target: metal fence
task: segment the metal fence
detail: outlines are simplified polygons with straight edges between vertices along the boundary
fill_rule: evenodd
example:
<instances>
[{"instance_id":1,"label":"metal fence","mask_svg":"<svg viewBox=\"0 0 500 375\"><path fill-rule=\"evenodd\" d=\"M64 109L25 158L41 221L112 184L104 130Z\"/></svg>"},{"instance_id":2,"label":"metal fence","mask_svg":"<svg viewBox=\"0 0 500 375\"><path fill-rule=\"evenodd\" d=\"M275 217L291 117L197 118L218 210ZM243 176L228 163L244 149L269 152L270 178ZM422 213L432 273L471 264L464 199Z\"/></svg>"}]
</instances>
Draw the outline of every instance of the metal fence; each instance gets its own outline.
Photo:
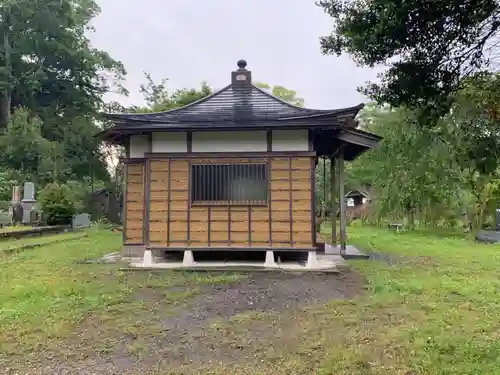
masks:
<instances>
[{"instance_id":1,"label":"metal fence","mask_svg":"<svg viewBox=\"0 0 500 375\"><path fill-rule=\"evenodd\" d=\"M191 172L190 198L192 203L221 202L257 204L263 204L267 203L268 197L268 171L267 164L263 163L261 164L209 164L191 165Z\"/></svg>"}]
</instances>

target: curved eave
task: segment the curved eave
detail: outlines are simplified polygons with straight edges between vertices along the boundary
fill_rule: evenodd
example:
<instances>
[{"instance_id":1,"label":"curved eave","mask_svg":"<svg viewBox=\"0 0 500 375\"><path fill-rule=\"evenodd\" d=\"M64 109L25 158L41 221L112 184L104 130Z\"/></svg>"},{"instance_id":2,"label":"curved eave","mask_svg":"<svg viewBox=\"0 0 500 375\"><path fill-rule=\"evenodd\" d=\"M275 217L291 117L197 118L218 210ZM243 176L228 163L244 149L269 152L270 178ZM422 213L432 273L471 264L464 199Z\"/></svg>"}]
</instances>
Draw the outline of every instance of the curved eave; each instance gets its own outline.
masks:
<instances>
[{"instance_id":1,"label":"curved eave","mask_svg":"<svg viewBox=\"0 0 500 375\"><path fill-rule=\"evenodd\" d=\"M308 114L301 116L297 116L283 117L278 120L282 121L293 120L307 119L311 119L323 117L329 117L343 115L348 115L345 117L350 117L354 118L365 105L362 103L356 106L339 109L333 110L320 110L320 113L314 113Z\"/></svg>"},{"instance_id":2,"label":"curved eave","mask_svg":"<svg viewBox=\"0 0 500 375\"><path fill-rule=\"evenodd\" d=\"M135 119L130 119L131 116L137 117L142 116L147 117L153 115L159 116L173 114L183 110L188 109L192 107L207 101L225 91L233 85L228 85L223 88L209 95L198 100L181 107L172 109L167 111L156 112L138 113L101 113L102 116L111 121L117 120L134 121L138 121ZM140 121L156 122L159 120L153 121L145 119L141 119Z\"/></svg>"},{"instance_id":3,"label":"curved eave","mask_svg":"<svg viewBox=\"0 0 500 375\"><path fill-rule=\"evenodd\" d=\"M343 142L344 146L344 154L345 160L352 161L367 151L375 147L379 144L382 139L383 138L375 134L371 133L358 129L342 129L336 136L337 139Z\"/></svg>"}]
</instances>

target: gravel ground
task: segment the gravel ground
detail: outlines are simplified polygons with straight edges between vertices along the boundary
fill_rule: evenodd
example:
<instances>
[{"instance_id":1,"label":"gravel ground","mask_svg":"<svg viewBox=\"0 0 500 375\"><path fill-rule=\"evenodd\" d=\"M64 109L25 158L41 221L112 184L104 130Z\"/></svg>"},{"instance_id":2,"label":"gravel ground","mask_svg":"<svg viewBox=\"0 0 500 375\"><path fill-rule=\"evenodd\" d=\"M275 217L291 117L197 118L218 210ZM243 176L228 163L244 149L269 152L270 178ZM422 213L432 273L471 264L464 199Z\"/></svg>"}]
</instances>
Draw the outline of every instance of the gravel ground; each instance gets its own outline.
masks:
<instances>
[{"instance_id":1,"label":"gravel ground","mask_svg":"<svg viewBox=\"0 0 500 375\"><path fill-rule=\"evenodd\" d=\"M116 344L108 353L85 354L85 358L65 359L58 357L48 360L47 353L26 371L6 372L11 373L36 375L40 374L63 375L77 374L81 375L100 374L146 374L159 366L165 371L185 366L197 367L223 363L225 365L240 364L249 365L253 362L262 362L260 354L264 347L273 348L273 342L291 334L288 324L293 324L293 314L300 312L301 308L325 303L330 300L351 298L360 292L363 284L361 278L356 274L346 271L339 274L325 274L253 273L246 279L227 285L221 285L204 288L183 306L162 316L155 312L154 319L158 328L154 333L141 337L142 353L139 357L131 354L126 348L130 346L130 338L118 332ZM251 318L250 313L265 314L257 319ZM148 299L156 298L146 292L141 298ZM77 342L67 344L78 348ZM234 325L234 318L242 320ZM96 344L101 339L96 333ZM291 342L298 339L290 336Z\"/></svg>"}]
</instances>

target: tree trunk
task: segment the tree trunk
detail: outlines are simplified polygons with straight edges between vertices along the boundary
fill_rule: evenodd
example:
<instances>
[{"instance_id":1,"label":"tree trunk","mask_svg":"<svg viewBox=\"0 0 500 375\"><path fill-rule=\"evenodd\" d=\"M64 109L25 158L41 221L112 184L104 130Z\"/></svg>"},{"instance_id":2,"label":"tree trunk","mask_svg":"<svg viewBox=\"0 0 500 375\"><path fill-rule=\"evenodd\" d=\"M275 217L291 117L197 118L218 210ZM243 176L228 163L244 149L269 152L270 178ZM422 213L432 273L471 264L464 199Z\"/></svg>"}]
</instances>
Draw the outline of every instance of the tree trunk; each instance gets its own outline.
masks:
<instances>
[{"instance_id":1,"label":"tree trunk","mask_svg":"<svg viewBox=\"0 0 500 375\"><path fill-rule=\"evenodd\" d=\"M11 103L11 94L9 89L4 89L2 95L0 102L0 130L5 129L6 129L8 123L10 119Z\"/></svg>"},{"instance_id":2,"label":"tree trunk","mask_svg":"<svg viewBox=\"0 0 500 375\"><path fill-rule=\"evenodd\" d=\"M8 33L4 31L3 40L4 55L5 67L5 84L0 101L0 130L4 129L6 128L10 118L11 104L12 95L11 94L11 81L12 77L11 55L9 37Z\"/></svg>"}]
</instances>

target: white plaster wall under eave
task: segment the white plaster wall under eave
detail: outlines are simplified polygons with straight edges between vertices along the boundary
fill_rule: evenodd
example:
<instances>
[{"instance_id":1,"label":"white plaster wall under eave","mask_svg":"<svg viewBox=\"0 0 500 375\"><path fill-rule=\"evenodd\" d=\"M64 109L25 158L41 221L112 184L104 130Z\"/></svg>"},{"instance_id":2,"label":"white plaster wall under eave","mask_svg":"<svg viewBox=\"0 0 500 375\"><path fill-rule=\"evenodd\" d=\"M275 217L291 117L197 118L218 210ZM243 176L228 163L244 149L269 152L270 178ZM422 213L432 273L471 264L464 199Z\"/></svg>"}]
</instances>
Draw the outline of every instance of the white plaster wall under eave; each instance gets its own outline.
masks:
<instances>
[{"instance_id":1,"label":"white plaster wall under eave","mask_svg":"<svg viewBox=\"0 0 500 375\"><path fill-rule=\"evenodd\" d=\"M149 145L148 136L146 135L134 135L130 137L130 144L129 142L130 150L130 158L143 158L145 153L149 152Z\"/></svg>"},{"instance_id":2,"label":"white plaster wall under eave","mask_svg":"<svg viewBox=\"0 0 500 375\"><path fill-rule=\"evenodd\" d=\"M308 129L299 129L297 130L278 130L272 131L272 151L278 151L282 152L291 151L309 151Z\"/></svg>"},{"instance_id":3,"label":"white plaster wall under eave","mask_svg":"<svg viewBox=\"0 0 500 375\"><path fill-rule=\"evenodd\" d=\"M187 136L186 132L157 132L152 134L152 153L187 153Z\"/></svg>"},{"instance_id":4,"label":"white plaster wall under eave","mask_svg":"<svg viewBox=\"0 0 500 375\"><path fill-rule=\"evenodd\" d=\"M192 152L263 152L267 151L267 144L266 131L209 131L205 132L194 132L192 136Z\"/></svg>"}]
</instances>

